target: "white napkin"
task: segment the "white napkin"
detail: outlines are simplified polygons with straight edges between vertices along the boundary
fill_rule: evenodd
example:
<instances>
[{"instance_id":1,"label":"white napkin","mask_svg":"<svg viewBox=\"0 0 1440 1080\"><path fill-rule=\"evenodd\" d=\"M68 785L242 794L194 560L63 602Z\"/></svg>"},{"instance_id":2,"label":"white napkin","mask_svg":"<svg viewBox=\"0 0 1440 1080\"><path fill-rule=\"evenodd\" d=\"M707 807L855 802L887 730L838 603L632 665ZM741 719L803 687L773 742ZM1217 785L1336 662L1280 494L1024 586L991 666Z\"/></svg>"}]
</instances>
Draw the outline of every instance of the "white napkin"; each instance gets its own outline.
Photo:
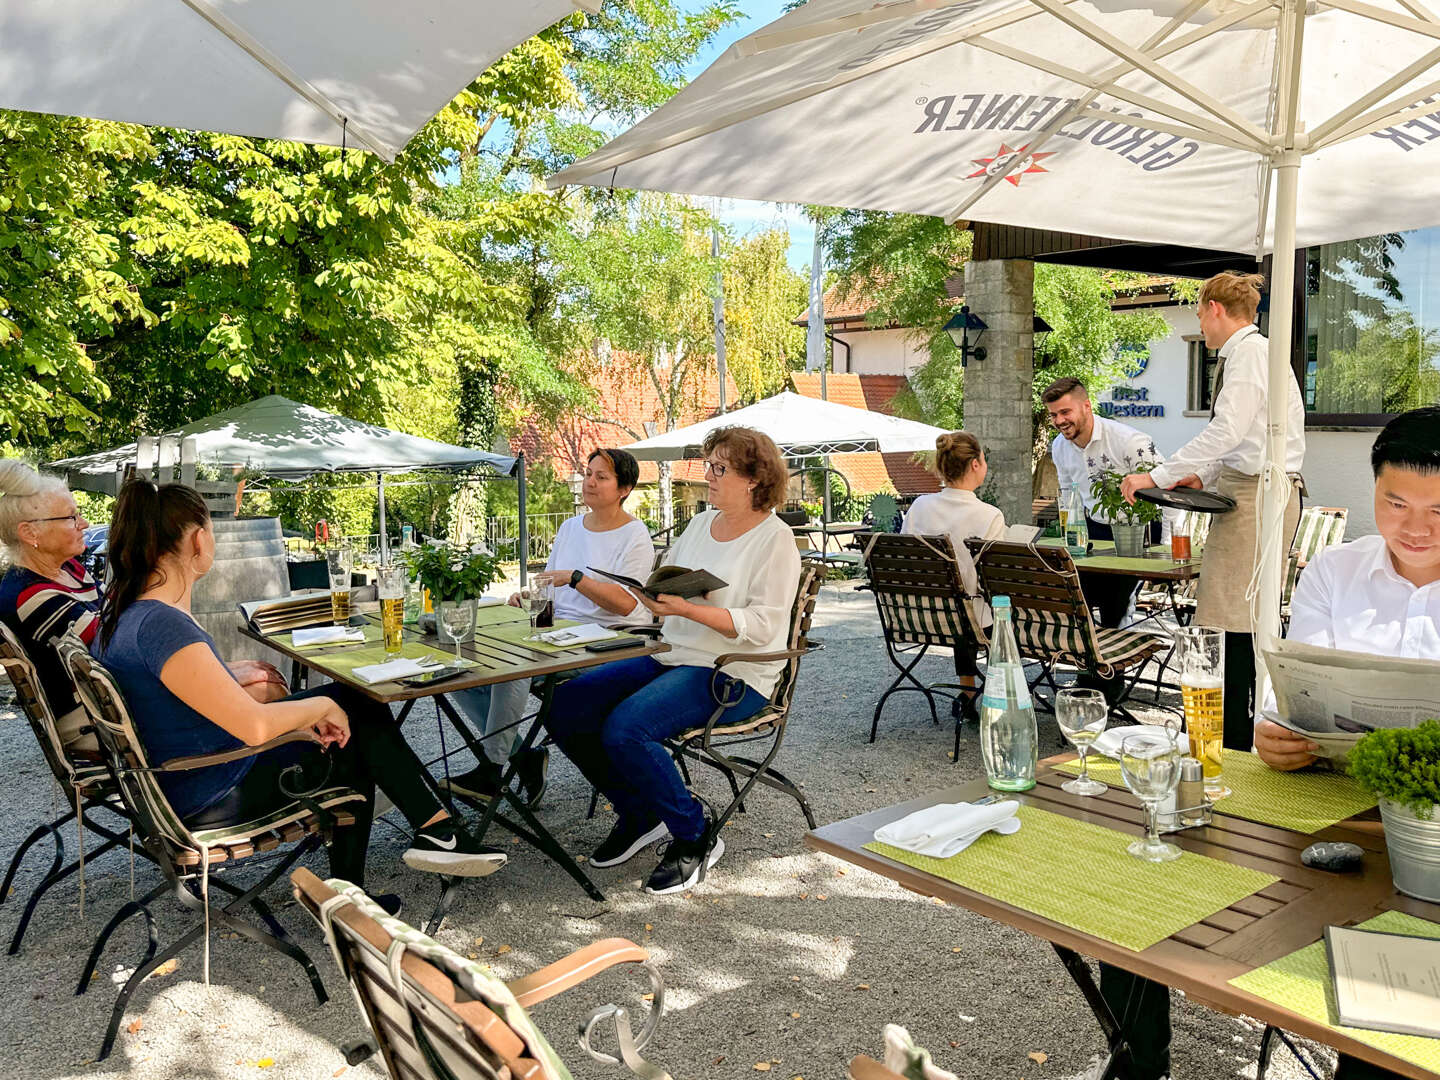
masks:
<instances>
[{"instance_id":1,"label":"white napkin","mask_svg":"<svg viewBox=\"0 0 1440 1080\"><path fill-rule=\"evenodd\" d=\"M1021 823L1016 816L1019 806L1018 800L1008 800L980 807L971 803L940 804L918 811L876 830L873 837L876 841L916 853L937 858L947 858L962 851L981 835L991 830L1008 835L1019 830Z\"/></svg>"},{"instance_id":2,"label":"white napkin","mask_svg":"<svg viewBox=\"0 0 1440 1080\"><path fill-rule=\"evenodd\" d=\"M1092 751L1115 760L1120 759L1122 742L1125 738L1138 733L1153 734L1163 736L1168 734L1178 742L1185 741L1183 745L1188 745L1187 737L1182 733L1175 733L1171 729L1158 725L1127 725L1118 727L1109 728L1096 738L1091 747Z\"/></svg>"},{"instance_id":3,"label":"white napkin","mask_svg":"<svg viewBox=\"0 0 1440 1080\"><path fill-rule=\"evenodd\" d=\"M594 623L588 623L544 632L537 635L540 640L553 645L580 645L596 641L617 637L619 633Z\"/></svg>"},{"instance_id":4,"label":"white napkin","mask_svg":"<svg viewBox=\"0 0 1440 1080\"><path fill-rule=\"evenodd\" d=\"M353 672L355 677L367 683L387 682L438 669L443 666L460 667L471 667L471 662L462 659L458 663L452 658L443 664L434 662L424 663L420 660L401 657L394 660L355 668Z\"/></svg>"},{"instance_id":5,"label":"white napkin","mask_svg":"<svg viewBox=\"0 0 1440 1080\"><path fill-rule=\"evenodd\" d=\"M477 609L504 605L506 600L500 597L481 597L476 600Z\"/></svg>"},{"instance_id":6,"label":"white napkin","mask_svg":"<svg viewBox=\"0 0 1440 1080\"><path fill-rule=\"evenodd\" d=\"M296 630L292 632L292 644L297 647L347 642L364 642L365 636L364 627L336 627L332 626Z\"/></svg>"}]
</instances>

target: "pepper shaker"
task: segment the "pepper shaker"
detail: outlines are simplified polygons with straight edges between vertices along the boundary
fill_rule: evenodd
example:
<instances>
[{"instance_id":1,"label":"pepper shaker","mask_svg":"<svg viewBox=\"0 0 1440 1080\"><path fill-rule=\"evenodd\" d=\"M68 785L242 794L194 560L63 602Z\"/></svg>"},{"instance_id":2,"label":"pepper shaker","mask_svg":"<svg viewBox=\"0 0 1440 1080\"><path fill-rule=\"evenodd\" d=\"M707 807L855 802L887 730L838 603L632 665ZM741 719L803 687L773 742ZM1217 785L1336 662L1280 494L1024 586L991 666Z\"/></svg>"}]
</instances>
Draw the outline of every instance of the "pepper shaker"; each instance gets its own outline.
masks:
<instances>
[{"instance_id":1,"label":"pepper shaker","mask_svg":"<svg viewBox=\"0 0 1440 1080\"><path fill-rule=\"evenodd\" d=\"M1180 777L1176 793L1180 819L1182 828L1208 824L1211 818L1210 807L1205 795L1202 766L1200 760L1187 756L1180 760Z\"/></svg>"}]
</instances>

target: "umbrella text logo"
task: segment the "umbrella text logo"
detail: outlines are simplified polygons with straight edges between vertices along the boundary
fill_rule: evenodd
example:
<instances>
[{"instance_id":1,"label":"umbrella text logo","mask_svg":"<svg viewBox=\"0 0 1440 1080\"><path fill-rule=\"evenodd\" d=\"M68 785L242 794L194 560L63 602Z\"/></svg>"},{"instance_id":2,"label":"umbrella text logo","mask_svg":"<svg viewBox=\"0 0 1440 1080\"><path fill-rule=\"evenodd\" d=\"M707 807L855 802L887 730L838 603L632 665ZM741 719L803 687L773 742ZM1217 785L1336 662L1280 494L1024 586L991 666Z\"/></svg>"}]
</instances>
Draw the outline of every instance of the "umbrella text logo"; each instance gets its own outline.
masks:
<instances>
[{"instance_id":1,"label":"umbrella text logo","mask_svg":"<svg viewBox=\"0 0 1440 1080\"><path fill-rule=\"evenodd\" d=\"M964 179L988 179L996 175L1003 175L1005 180L1014 186L1019 186L1022 177L1027 174L1048 172L1047 168L1038 164L1039 161L1054 155L1054 151L1027 153L1028 144L1014 149L1003 143L998 152L990 157L973 159L973 164L979 167Z\"/></svg>"}]
</instances>

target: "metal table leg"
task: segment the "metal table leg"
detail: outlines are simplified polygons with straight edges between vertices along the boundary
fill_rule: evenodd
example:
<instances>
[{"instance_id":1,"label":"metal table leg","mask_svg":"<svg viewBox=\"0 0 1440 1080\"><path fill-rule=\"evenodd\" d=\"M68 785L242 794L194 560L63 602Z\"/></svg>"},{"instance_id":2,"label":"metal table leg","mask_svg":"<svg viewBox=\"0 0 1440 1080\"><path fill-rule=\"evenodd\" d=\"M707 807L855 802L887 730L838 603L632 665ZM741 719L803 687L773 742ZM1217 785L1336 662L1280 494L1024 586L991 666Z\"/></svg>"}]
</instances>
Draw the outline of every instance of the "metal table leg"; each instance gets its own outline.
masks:
<instances>
[{"instance_id":1,"label":"metal table leg","mask_svg":"<svg viewBox=\"0 0 1440 1080\"><path fill-rule=\"evenodd\" d=\"M1078 953L1052 942L1053 948L1085 999L1097 1021L1107 1041L1107 1058L1098 1080L1113 1080L1120 1075L1121 1066L1128 1064L1130 1050L1118 1021L1104 999L1086 961Z\"/></svg>"}]
</instances>

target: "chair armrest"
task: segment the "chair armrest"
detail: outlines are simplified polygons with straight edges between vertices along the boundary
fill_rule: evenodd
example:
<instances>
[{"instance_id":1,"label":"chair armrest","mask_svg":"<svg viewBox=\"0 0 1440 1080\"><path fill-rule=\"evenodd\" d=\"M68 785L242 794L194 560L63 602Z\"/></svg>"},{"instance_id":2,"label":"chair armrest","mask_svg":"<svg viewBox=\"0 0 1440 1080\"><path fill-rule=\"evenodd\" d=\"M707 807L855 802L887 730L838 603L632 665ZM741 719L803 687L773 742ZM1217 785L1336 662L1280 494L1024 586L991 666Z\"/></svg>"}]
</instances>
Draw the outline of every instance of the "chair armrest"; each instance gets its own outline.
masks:
<instances>
[{"instance_id":1,"label":"chair armrest","mask_svg":"<svg viewBox=\"0 0 1440 1080\"><path fill-rule=\"evenodd\" d=\"M663 629L658 625L651 625L627 626L623 627L623 631L635 636L659 640ZM622 629L618 627L615 629Z\"/></svg>"},{"instance_id":2,"label":"chair armrest","mask_svg":"<svg viewBox=\"0 0 1440 1080\"><path fill-rule=\"evenodd\" d=\"M739 662L763 662L785 660L805 656L809 649L790 649L768 653L742 653L720 654L713 662L713 667L717 672L732 663Z\"/></svg>"},{"instance_id":3,"label":"chair armrest","mask_svg":"<svg viewBox=\"0 0 1440 1080\"><path fill-rule=\"evenodd\" d=\"M156 771L166 772L191 770L226 763L251 757L276 747L295 742L311 742L319 745L323 745L313 731L306 729L288 732L257 746L248 746L233 750L215 754L191 756L172 759L162 763Z\"/></svg>"},{"instance_id":4,"label":"chair armrest","mask_svg":"<svg viewBox=\"0 0 1440 1080\"><path fill-rule=\"evenodd\" d=\"M567 990L618 964L625 963L646 963L649 959L647 951L624 938L610 938L598 941L576 951L564 958L507 984L520 1006L527 1009Z\"/></svg>"},{"instance_id":5,"label":"chair armrest","mask_svg":"<svg viewBox=\"0 0 1440 1080\"><path fill-rule=\"evenodd\" d=\"M865 1055L859 1055L851 1060L847 1072L849 1080L904 1080L900 1075L877 1061Z\"/></svg>"}]
</instances>

